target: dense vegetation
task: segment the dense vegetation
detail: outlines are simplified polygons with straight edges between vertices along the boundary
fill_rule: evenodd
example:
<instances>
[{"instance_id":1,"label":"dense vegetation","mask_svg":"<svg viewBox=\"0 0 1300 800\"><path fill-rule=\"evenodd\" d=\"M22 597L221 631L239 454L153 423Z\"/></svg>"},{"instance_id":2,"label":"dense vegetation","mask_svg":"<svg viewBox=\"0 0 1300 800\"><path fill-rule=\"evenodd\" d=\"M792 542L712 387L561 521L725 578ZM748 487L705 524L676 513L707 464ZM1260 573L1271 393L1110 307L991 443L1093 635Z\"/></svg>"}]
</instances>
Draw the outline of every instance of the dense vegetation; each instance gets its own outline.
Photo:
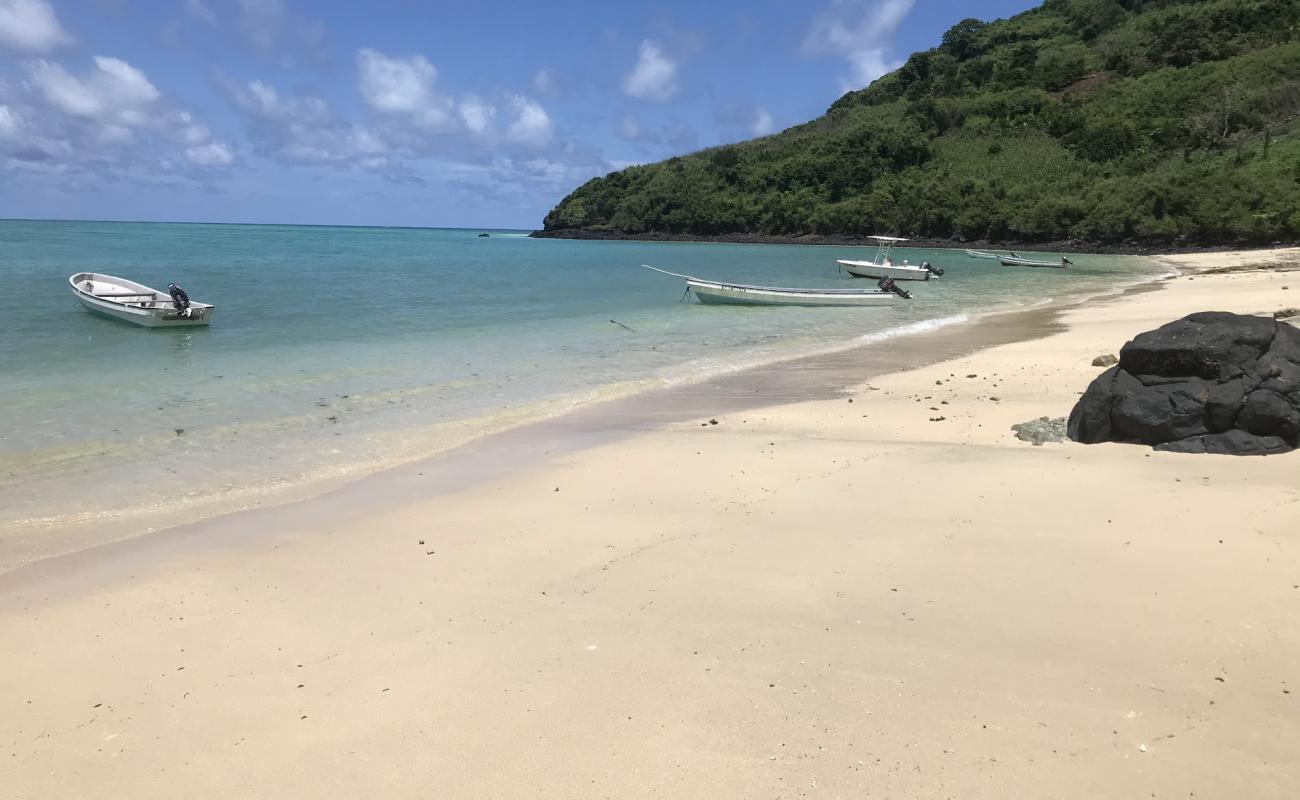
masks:
<instances>
[{"instance_id":1,"label":"dense vegetation","mask_svg":"<svg viewBox=\"0 0 1300 800\"><path fill-rule=\"evenodd\" d=\"M546 216L546 230L634 236L655 233L689 236L895 233L928 238L1031 242L1076 240L1111 243L1263 243L1300 240L1300 2L1292 0L1047 0L1041 7L993 24L967 18L946 32L939 47L912 55L900 69L836 101L824 116L779 134L615 172L582 185Z\"/></svg>"}]
</instances>

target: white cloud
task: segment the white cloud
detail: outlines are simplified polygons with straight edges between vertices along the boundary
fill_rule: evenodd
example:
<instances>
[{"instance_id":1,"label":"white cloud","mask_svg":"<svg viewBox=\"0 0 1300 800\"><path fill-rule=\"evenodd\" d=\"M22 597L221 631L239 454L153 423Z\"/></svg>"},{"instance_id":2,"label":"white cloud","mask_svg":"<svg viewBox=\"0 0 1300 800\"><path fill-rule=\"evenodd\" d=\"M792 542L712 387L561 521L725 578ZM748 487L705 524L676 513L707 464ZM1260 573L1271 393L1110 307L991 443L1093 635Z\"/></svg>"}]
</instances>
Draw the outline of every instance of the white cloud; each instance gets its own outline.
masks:
<instances>
[{"instance_id":1,"label":"white cloud","mask_svg":"<svg viewBox=\"0 0 1300 800\"><path fill-rule=\"evenodd\" d=\"M619 125L619 135L623 138L629 140L635 140L640 138L642 134L642 130L640 124L636 118L630 115L626 115L621 118Z\"/></svg>"},{"instance_id":2,"label":"white cloud","mask_svg":"<svg viewBox=\"0 0 1300 800\"><path fill-rule=\"evenodd\" d=\"M368 127L335 120L326 102L320 98L309 96L282 97L275 88L259 80L253 80L244 87L226 87L235 103L247 114L251 123L251 139L262 154L293 163L306 164L329 164L345 166L358 163L362 160L382 158L391 149L380 134Z\"/></svg>"},{"instance_id":3,"label":"white cloud","mask_svg":"<svg viewBox=\"0 0 1300 800\"><path fill-rule=\"evenodd\" d=\"M459 113L466 127L473 133L481 135L487 133L491 127L496 111L495 107L472 95L463 99L459 105Z\"/></svg>"},{"instance_id":4,"label":"white cloud","mask_svg":"<svg viewBox=\"0 0 1300 800\"><path fill-rule=\"evenodd\" d=\"M229 166L234 160L231 152L227 146L218 142L210 142L206 144L191 146L186 149L186 154L190 161L201 166Z\"/></svg>"},{"instance_id":5,"label":"white cloud","mask_svg":"<svg viewBox=\"0 0 1300 800\"><path fill-rule=\"evenodd\" d=\"M210 133L206 126L199 123L187 112L181 112L175 115L179 137L185 143L191 145L202 144L210 139Z\"/></svg>"},{"instance_id":6,"label":"white cloud","mask_svg":"<svg viewBox=\"0 0 1300 800\"><path fill-rule=\"evenodd\" d=\"M776 131L775 121L770 112L761 106L743 102L729 104L715 109L716 118L723 128L725 135L739 139L766 136Z\"/></svg>"},{"instance_id":7,"label":"white cloud","mask_svg":"<svg viewBox=\"0 0 1300 800\"><path fill-rule=\"evenodd\" d=\"M369 48L363 48L357 55L360 91L365 102L373 109L382 113L406 116L426 127L439 128L447 125L450 115L450 102L438 96L434 91L437 69L424 56L391 57Z\"/></svg>"},{"instance_id":8,"label":"white cloud","mask_svg":"<svg viewBox=\"0 0 1300 800\"><path fill-rule=\"evenodd\" d=\"M195 167L211 168L228 166L235 160L228 146L214 138L210 130L190 113L170 106L145 73L123 60L105 56L95 56L92 68L81 74L74 74L58 63L38 58L24 64L26 79L11 91L0 85L5 101L0 112L0 166L32 172L92 176L94 180L108 179L153 180L177 173L195 175Z\"/></svg>"},{"instance_id":9,"label":"white cloud","mask_svg":"<svg viewBox=\"0 0 1300 800\"><path fill-rule=\"evenodd\" d=\"M649 39L641 43L638 62L623 82L623 90L629 96L639 99L660 103L667 103L678 91L677 81L678 64L664 53L660 46Z\"/></svg>"},{"instance_id":10,"label":"white cloud","mask_svg":"<svg viewBox=\"0 0 1300 800\"><path fill-rule=\"evenodd\" d=\"M915 0L877 0L868 4L851 0L837 0L816 18L804 43L804 53L813 56L834 55L844 57L851 67L851 75L841 83L844 90L860 88L902 64L889 58L892 36L915 5Z\"/></svg>"},{"instance_id":11,"label":"white cloud","mask_svg":"<svg viewBox=\"0 0 1300 800\"><path fill-rule=\"evenodd\" d=\"M130 128L125 126L113 124L106 124L97 130L95 137L101 144L112 146L131 144L135 141L135 132Z\"/></svg>"},{"instance_id":12,"label":"white cloud","mask_svg":"<svg viewBox=\"0 0 1300 800\"><path fill-rule=\"evenodd\" d=\"M524 157L496 156L482 165L458 164L451 169L460 178L450 181L451 185L471 196L481 198L488 197L520 207L537 206L538 213L543 213L557 199L592 177L609 172L613 168L598 152L570 142L556 142L549 152Z\"/></svg>"},{"instance_id":13,"label":"white cloud","mask_svg":"<svg viewBox=\"0 0 1300 800\"><path fill-rule=\"evenodd\" d=\"M201 0L186 0L185 7L189 14L194 18L208 25L213 26L217 25L218 20L214 12Z\"/></svg>"},{"instance_id":14,"label":"white cloud","mask_svg":"<svg viewBox=\"0 0 1300 800\"><path fill-rule=\"evenodd\" d=\"M44 53L63 45L71 43L72 39L62 28L53 9L46 0L0 0L0 47L25 52Z\"/></svg>"},{"instance_id":15,"label":"white cloud","mask_svg":"<svg viewBox=\"0 0 1300 800\"><path fill-rule=\"evenodd\" d=\"M508 131L508 139L533 147L542 147L550 143L553 136L553 124L543 107L535 101L522 96L514 96L509 100L516 116Z\"/></svg>"},{"instance_id":16,"label":"white cloud","mask_svg":"<svg viewBox=\"0 0 1300 800\"><path fill-rule=\"evenodd\" d=\"M358 85L364 108L354 117L335 112L319 97L283 94L262 80L243 84L223 83L227 95L248 121L248 141L257 154L283 164L325 167L344 172L370 172L397 183L425 184L428 174L480 196L503 193L535 200L541 191L548 197L609 169L599 150L560 138L544 105L534 96L521 92L502 95L466 94L453 99L437 93L439 71L421 55L392 56L368 48L358 53ZM432 130L427 123L431 112L442 124Z\"/></svg>"},{"instance_id":17,"label":"white cloud","mask_svg":"<svg viewBox=\"0 0 1300 800\"><path fill-rule=\"evenodd\" d=\"M71 75L61 65L42 60L35 61L27 66L31 82L44 96L51 105L69 115L129 126L140 126L147 120L146 109L160 97L160 93L141 71L116 58L95 56L96 69L83 78Z\"/></svg>"},{"instance_id":18,"label":"white cloud","mask_svg":"<svg viewBox=\"0 0 1300 800\"><path fill-rule=\"evenodd\" d=\"M7 106L0 105L0 137L9 137L13 136L17 133L19 125L19 120L16 114Z\"/></svg>"},{"instance_id":19,"label":"white cloud","mask_svg":"<svg viewBox=\"0 0 1300 800\"><path fill-rule=\"evenodd\" d=\"M315 97L296 97L282 100L276 89L257 79L248 83L246 91L236 89L234 93L237 104L259 117L279 122L291 122L301 124L315 124L325 122L329 116L328 107L324 101Z\"/></svg>"}]
</instances>

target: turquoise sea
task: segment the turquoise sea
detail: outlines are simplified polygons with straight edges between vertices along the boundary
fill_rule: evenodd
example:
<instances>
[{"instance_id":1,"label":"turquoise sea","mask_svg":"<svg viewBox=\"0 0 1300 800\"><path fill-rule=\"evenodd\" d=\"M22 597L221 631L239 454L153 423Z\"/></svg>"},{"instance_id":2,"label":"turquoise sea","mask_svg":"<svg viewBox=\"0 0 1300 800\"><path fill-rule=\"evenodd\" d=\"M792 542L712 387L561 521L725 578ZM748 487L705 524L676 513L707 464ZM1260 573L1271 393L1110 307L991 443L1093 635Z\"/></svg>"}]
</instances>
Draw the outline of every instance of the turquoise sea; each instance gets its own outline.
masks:
<instances>
[{"instance_id":1,"label":"turquoise sea","mask_svg":"<svg viewBox=\"0 0 1300 800\"><path fill-rule=\"evenodd\" d=\"M836 273L834 258L868 258L861 248L535 240L521 231L471 230L24 221L0 221L0 268L8 288L0 302L0 531L32 530L74 522L171 521L249 504L428 454L509 426L565 411L574 405L795 356L868 342L883 348L891 335L941 326L979 313L1106 291L1164 271L1147 258L1079 256L1073 271L1012 269L947 250L898 250L895 258L931 262L948 270L942 280L910 285L916 299L888 309L716 308L682 301L682 281L639 268L643 263L709 278L791 287L868 285ZM80 308L68 289L67 277L77 271L103 272L162 288L172 281L218 308L211 328L147 330L96 316Z\"/></svg>"}]
</instances>

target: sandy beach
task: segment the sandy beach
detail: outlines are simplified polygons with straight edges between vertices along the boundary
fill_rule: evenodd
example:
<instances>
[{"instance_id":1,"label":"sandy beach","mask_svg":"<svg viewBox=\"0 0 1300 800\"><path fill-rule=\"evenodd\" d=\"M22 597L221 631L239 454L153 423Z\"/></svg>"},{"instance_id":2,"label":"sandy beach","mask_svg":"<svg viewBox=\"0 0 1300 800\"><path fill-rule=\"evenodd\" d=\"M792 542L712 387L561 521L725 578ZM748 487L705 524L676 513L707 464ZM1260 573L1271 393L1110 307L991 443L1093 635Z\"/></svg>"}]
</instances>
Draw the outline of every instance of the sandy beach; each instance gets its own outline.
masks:
<instances>
[{"instance_id":1,"label":"sandy beach","mask_svg":"<svg viewBox=\"0 0 1300 800\"><path fill-rule=\"evenodd\" d=\"M621 797L1212 797L1293 798L1300 775L1300 454L1249 458L1168 454L1133 445L1026 444L1009 427L1041 416L1064 417L1099 369L1090 363L1138 333L1198 310L1262 314L1300 305L1300 250L1165 257L1186 272L1146 291L1034 315L1035 329L938 363L886 372L807 401L775 389L740 403L701 401L642 429L518 451L406 467L309 501L245 512L39 562L0 576L0 798Z\"/></svg>"}]
</instances>

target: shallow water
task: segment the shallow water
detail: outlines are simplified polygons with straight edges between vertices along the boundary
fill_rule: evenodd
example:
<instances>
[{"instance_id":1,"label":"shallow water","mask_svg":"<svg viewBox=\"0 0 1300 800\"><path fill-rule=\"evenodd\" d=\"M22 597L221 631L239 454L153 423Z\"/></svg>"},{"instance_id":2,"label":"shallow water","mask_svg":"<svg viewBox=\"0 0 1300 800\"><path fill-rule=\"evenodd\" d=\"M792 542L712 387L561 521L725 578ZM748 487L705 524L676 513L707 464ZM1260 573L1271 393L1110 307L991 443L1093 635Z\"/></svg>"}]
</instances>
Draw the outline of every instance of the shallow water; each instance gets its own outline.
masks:
<instances>
[{"instance_id":1,"label":"shallow water","mask_svg":"<svg viewBox=\"0 0 1300 800\"><path fill-rule=\"evenodd\" d=\"M575 404L857 343L883 344L894 334L927 330L981 312L1097 292L1163 271L1148 259L1075 255L1077 270L1018 270L944 250L898 250L896 259L927 260L948 270L942 280L908 285L916 299L886 309L710 308L682 299L682 281L639 268L644 263L705 277L756 284L835 287L871 285L836 273L834 259L870 257L861 248L534 240L519 232L467 230L0 221L0 267L10 288L0 299L0 531L168 510L245 506L305 480L338 478L427 454L510 425L562 412ZM176 281L194 298L218 306L209 329L145 330L82 311L67 289L67 276L78 270L115 274L159 288Z\"/></svg>"}]
</instances>

